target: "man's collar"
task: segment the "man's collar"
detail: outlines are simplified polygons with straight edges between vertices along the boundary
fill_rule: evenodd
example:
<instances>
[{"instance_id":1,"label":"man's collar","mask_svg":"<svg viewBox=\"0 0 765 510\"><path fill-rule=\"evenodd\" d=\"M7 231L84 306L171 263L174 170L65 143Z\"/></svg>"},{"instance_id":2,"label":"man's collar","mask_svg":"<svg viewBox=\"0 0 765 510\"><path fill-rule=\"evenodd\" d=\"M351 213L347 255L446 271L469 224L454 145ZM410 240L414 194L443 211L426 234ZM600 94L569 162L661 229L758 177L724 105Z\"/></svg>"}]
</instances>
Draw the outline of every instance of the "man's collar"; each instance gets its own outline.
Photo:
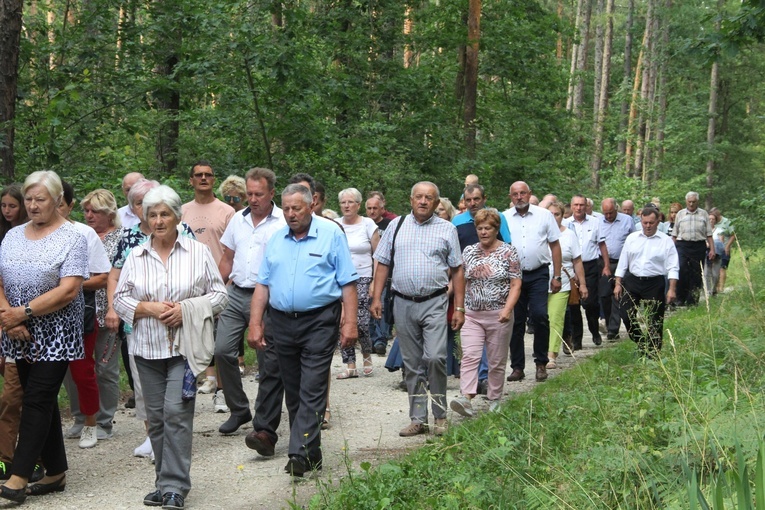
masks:
<instances>
[{"instance_id":1,"label":"man's collar","mask_svg":"<svg viewBox=\"0 0 765 510\"><path fill-rule=\"evenodd\" d=\"M418 221L413 212L409 213L416 224L421 225L427 224L433 221L433 220L436 216L435 212L427 219L425 221L421 222Z\"/></svg>"}]
</instances>

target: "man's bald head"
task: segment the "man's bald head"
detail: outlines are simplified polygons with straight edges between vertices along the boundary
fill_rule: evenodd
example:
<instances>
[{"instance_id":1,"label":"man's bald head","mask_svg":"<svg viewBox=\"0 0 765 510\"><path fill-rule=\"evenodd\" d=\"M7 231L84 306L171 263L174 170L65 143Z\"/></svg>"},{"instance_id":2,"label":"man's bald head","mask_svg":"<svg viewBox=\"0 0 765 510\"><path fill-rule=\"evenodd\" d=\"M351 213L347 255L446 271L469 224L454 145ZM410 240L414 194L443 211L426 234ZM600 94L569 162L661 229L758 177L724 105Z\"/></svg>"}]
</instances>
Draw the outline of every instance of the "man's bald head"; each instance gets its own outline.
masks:
<instances>
[{"instance_id":1,"label":"man's bald head","mask_svg":"<svg viewBox=\"0 0 765 510\"><path fill-rule=\"evenodd\" d=\"M139 180L144 179L144 175L139 172L130 172L123 177L122 182L122 192L126 198L128 194L133 185Z\"/></svg>"}]
</instances>

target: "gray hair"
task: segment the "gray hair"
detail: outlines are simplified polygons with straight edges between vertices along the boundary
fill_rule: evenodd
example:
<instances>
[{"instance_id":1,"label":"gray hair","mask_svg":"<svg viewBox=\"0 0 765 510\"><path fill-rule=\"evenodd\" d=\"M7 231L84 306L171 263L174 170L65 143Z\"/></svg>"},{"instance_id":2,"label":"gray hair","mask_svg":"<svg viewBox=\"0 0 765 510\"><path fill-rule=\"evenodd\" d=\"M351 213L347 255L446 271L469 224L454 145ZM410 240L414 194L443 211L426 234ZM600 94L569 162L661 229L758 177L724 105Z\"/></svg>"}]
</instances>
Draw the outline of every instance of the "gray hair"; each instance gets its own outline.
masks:
<instances>
[{"instance_id":1,"label":"gray hair","mask_svg":"<svg viewBox=\"0 0 765 510\"><path fill-rule=\"evenodd\" d=\"M362 195L358 189L354 188L346 188L338 193L338 201L341 202L344 195L350 195L355 202L360 203L362 199Z\"/></svg>"},{"instance_id":2,"label":"gray hair","mask_svg":"<svg viewBox=\"0 0 765 510\"><path fill-rule=\"evenodd\" d=\"M697 200L699 199L699 195L698 192L692 191L688 191L690 192L686 193L685 198L686 200L693 199Z\"/></svg>"},{"instance_id":3,"label":"gray hair","mask_svg":"<svg viewBox=\"0 0 765 510\"><path fill-rule=\"evenodd\" d=\"M307 205L311 206L313 202L313 197L309 188L301 184L293 183L285 187L281 195L283 201L286 196L300 193L304 201Z\"/></svg>"},{"instance_id":4,"label":"gray hair","mask_svg":"<svg viewBox=\"0 0 765 510\"><path fill-rule=\"evenodd\" d=\"M31 187L39 185L43 186L56 203L59 204L63 196L63 186L60 178L53 170L42 170L31 173L25 180L22 189L22 195L26 195L27 192Z\"/></svg>"},{"instance_id":5,"label":"gray hair","mask_svg":"<svg viewBox=\"0 0 765 510\"><path fill-rule=\"evenodd\" d=\"M160 183L154 180L140 179L132 185L129 193L128 194L128 203L131 210L133 209L135 200L143 197L152 189L160 186Z\"/></svg>"},{"instance_id":6,"label":"gray hair","mask_svg":"<svg viewBox=\"0 0 765 510\"><path fill-rule=\"evenodd\" d=\"M160 205L166 205L180 222L182 215L182 203L180 198L174 190L168 186L164 185L160 185L151 189L144 195L143 206L144 218L147 218L151 208Z\"/></svg>"},{"instance_id":7,"label":"gray hair","mask_svg":"<svg viewBox=\"0 0 765 510\"><path fill-rule=\"evenodd\" d=\"M414 197L414 190L417 186L422 185L426 185L430 186L434 188L436 192L436 198L440 198L440 193L439 189L435 183L428 181L421 181L412 186L410 193L410 197Z\"/></svg>"}]
</instances>

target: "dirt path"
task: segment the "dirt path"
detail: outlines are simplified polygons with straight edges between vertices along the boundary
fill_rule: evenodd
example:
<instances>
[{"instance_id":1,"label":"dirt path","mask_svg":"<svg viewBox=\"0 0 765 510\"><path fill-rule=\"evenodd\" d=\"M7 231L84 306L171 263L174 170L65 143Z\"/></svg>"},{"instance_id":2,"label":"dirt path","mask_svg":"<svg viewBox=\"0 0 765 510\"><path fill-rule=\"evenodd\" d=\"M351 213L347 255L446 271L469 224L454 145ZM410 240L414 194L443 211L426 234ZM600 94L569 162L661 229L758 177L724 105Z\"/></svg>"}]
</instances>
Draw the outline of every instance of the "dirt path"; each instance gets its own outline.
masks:
<instances>
[{"instance_id":1,"label":"dirt path","mask_svg":"<svg viewBox=\"0 0 765 510\"><path fill-rule=\"evenodd\" d=\"M244 437L252 429L249 424L230 436L221 436L216 430L229 414L214 414L211 395L199 395L195 415L192 469L193 488L186 502L187 509L275 509L288 507L291 500L303 505L317 490L317 483L337 482L347 471L346 462L357 471L361 462L368 461L374 465L415 448L424 442L427 437L401 438L397 432L408 423L408 405L406 393L399 390L400 372L391 373L383 368L384 358L374 355L375 370L373 376L333 382L331 387L332 427L323 433L324 469L316 479L293 482L283 471L287 458L288 418L284 409L275 457L267 460L245 446ZM143 509L142 497L154 489L154 468L149 460L132 457L133 449L144 440L143 425L136 420L133 411L120 407L115 419L114 437L88 450L79 450L76 440L66 440L69 468L66 492L27 500L24 508L57 509ZM519 383L506 383L507 398L511 398L513 393L527 391L536 385L531 371L529 379ZM253 402L257 392L257 385L251 372L244 377L245 390ZM550 371L551 378L574 364L574 358L561 356L558 363L559 369ZM459 394L459 380L450 377L448 384L448 400ZM588 357L597 350L586 335L584 350L576 353L581 357ZM527 367L531 364L532 337L526 335ZM341 357L337 353L333 361L333 374L342 370ZM450 411L448 416L452 424L459 424L463 418ZM479 398L476 408L485 410L489 405ZM66 429L72 422L64 422Z\"/></svg>"}]
</instances>

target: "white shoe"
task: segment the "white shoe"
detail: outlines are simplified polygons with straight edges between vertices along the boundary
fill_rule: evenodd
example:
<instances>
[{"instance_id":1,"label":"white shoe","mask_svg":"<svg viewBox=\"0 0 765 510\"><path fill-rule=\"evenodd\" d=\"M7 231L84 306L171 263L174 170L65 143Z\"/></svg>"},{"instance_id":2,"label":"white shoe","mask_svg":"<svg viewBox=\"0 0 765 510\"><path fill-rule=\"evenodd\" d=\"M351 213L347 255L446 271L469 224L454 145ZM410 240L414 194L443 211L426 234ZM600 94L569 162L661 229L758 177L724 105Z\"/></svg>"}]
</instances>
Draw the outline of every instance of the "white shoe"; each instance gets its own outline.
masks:
<instances>
[{"instance_id":1,"label":"white shoe","mask_svg":"<svg viewBox=\"0 0 765 510\"><path fill-rule=\"evenodd\" d=\"M204 383L198 388L198 393L205 394L212 394L216 392L217 388L217 382L210 379L206 379Z\"/></svg>"},{"instance_id":2,"label":"white shoe","mask_svg":"<svg viewBox=\"0 0 765 510\"><path fill-rule=\"evenodd\" d=\"M95 426L84 426L82 430L79 443L79 447L84 449L89 448L96 446L97 442L97 430Z\"/></svg>"},{"instance_id":3,"label":"white shoe","mask_svg":"<svg viewBox=\"0 0 765 510\"><path fill-rule=\"evenodd\" d=\"M150 439L147 437L143 443L134 450L134 457L140 457L145 458L153 456L153 451Z\"/></svg>"},{"instance_id":4,"label":"white shoe","mask_svg":"<svg viewBox=\"0 0 765 510\"><path fill-rule=\"evenodd\" d=\"M214 409L215 413L227 413L231 411L226 404L224 394L222 389L214 394L213 399Z\"/></svg>"},{"instance_id":5,"label":"white shoe","mask_svg":"<svg viewBox=\"0 0 765 510\"><path fill-rule=\"evenodd\" d=\"M463 395L461 395L455 399L451 401L450 406L453 411L463 416L468 417L473 417L475 414L470 399L469 399Z\"/></svg>"},{"instance_id":6,"label":"white shoe","mask_svg":"<svg viewBox=\"0 0 765 510\"><path fill-rule=\"evenodd\" d=\"M243 365L239 365L239 369L240 375L241 376L243 377L245 373L245 367Z\"/></svg>"}]
</instances>

